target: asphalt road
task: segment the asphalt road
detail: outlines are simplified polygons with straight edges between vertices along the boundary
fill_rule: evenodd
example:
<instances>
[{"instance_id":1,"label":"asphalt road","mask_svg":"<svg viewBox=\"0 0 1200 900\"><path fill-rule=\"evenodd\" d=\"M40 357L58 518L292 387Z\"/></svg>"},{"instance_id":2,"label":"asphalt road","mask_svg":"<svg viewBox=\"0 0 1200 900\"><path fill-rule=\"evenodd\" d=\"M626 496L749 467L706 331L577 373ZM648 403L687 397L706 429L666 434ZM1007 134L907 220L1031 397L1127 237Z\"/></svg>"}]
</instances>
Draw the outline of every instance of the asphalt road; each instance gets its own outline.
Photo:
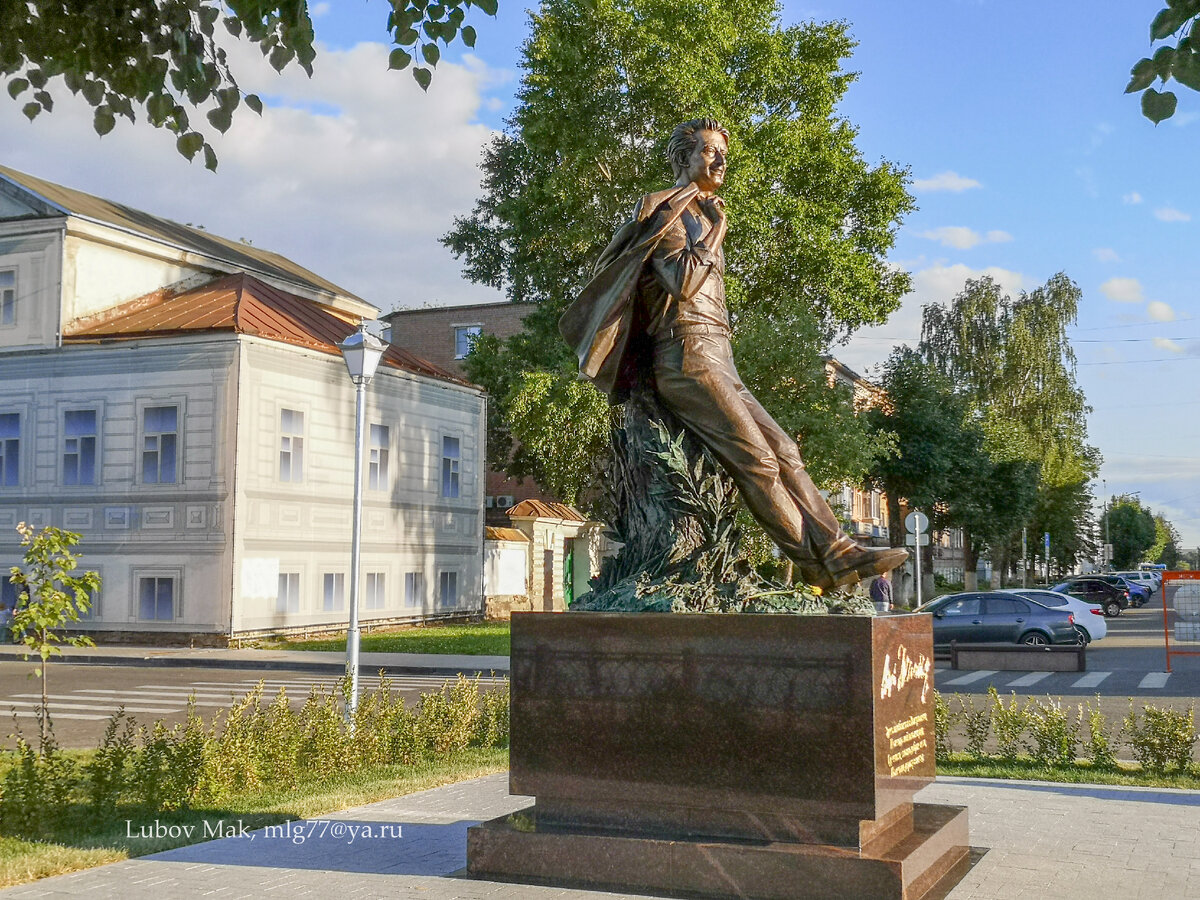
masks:
<instances>
[{"instance_id":1,"label":"asphalt road","mask_svg":"<svg viewBox=\"0 0 1200 900\"><path fill-rule=\"evenodd\" d=\"M64 747L88 748L97 746L111 717L122 705L135 722L149 726L160 719L169 726L185 720L188 698L194 695L198 711L207 721L219 710L228 709L232 701L240 699L261 680L265 682L264 695L270 701L282 686L296 707L303 703L313 683L323 688L335 684L336 676L301 672L196 668L74 665L52 662L48 668L49 705L56 739ZM14 748L17 727L27 736L37 736L37 722L33 711L40 705L40 681L32 675L33 663L5 662L0 663L0 713L7 727L0 726L0 748ZM394 691L413 704L422 693L435 691L448 680L445 676L396 676L390 679ZM363 691L376 688L378 677L364 677L361 682Z\"/></svg>"},{"instance_id":2,"label":"asphalt road","mask_svg":"<svg viewBox=\"0 0 1200 900\"><path fill-rule=\"evenodd\" d=\"M1144 608L1124 610L1119 617L1107 619L1108 633L1104 639L1088 646L1086 653L1086 673L1035 673L1016 671L956 670L950 669L948 659L938 658L935 669L935 684L956 709L955 695L977 698L992 686L1007 700L1013 693L1018 697L1056 698L1073 707L1084 700L1098 705L1110 722L1120 722L1132 703L1139 709L1146 704L1187 710L1200 696L1200 656L1172 656L1171 673L1167 674L1161 595L1155 594ZM1184 649L1200 651L1200 644L1178 645L1172 642L1172 651Z\"/></svg>"}]
</instances>

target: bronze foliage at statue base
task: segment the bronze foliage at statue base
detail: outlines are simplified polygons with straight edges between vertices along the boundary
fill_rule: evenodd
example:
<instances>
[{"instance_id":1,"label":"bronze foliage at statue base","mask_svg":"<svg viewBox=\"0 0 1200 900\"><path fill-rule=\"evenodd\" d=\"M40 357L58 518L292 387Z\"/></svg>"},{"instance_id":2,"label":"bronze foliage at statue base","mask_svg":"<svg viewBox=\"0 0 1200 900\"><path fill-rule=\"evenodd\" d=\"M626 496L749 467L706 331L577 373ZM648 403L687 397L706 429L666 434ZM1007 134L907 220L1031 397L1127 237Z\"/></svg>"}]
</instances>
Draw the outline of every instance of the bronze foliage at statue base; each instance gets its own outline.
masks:
<instances>
[{"instance_id":1,"label":"bronze foliage at statue base","mask_svg":"<svg viewBox=\"0 0 1200 900\"><path fill-rule=\"evenodd\" d=\"M872 614L873 606L865 596L847 593L821 594L805 584L789 585L763 577L749 562L741 548L742 532L736 518L738 503L736 487L703 446L686 431L658 401L652 388L645 384L636 387L624 405L621 423L612 431L613 453L608 489L615 514L610 536L624 545L617 555L606 559L589 592L572 603L571 610L619 612L725 612L816 614L837 613Z\"/></svg>"}]
</instances>

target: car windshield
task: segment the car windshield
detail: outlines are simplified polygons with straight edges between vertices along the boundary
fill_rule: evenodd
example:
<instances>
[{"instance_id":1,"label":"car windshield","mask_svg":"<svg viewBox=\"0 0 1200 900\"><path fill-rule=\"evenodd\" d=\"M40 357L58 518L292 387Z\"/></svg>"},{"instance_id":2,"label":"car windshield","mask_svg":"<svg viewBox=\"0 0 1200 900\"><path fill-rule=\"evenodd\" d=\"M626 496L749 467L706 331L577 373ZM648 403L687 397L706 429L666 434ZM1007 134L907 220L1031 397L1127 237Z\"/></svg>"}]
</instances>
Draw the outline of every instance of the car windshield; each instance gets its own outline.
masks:
<instances>
[{"instance_id":1,"label":"car windshield","mask_svg":"<svg viewBox=\"0 0 1200 900\"><path fill-rule=\"evenodd\" d=\"M1068 582L1064 582L1051 587L1049 590L1053 592L1060 593L1064 593L1070 585Z\"/></svg>"}]
</instances>

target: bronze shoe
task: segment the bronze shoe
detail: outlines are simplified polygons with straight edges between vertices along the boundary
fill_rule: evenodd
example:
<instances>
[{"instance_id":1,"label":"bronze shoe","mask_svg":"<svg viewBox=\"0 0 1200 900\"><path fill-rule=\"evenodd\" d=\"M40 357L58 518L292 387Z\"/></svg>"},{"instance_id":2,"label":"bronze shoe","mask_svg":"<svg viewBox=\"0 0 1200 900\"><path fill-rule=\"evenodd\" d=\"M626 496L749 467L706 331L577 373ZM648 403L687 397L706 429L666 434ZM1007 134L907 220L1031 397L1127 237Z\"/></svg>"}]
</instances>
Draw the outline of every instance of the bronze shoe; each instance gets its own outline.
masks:
<instances>
[{"instance_id":1,"label":"bronze shoe","mask_svg":"<svg viewBox=\"0 0 1200 900\"><path fill-rule=\"evenodd\" d=\"M833 551L822 561L808 561L800 566L801 573L807 582L824 590L855 584L863 580L892 570L904 564L908 558L908 552L900 548L865 548L847 539L844 543L839 541L829 549Z\"/></svg>"}]
</instances>

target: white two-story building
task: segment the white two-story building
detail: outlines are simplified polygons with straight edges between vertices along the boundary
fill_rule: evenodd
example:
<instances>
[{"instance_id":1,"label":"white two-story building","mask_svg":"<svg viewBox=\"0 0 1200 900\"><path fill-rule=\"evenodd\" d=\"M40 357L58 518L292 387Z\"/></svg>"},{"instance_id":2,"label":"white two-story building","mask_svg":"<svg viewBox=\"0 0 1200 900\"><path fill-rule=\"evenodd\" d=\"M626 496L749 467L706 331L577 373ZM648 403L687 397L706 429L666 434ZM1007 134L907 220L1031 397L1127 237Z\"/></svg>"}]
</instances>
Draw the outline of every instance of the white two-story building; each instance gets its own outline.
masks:
<instances>
[{"instance_id":1,"label":"white two-story building","mask_svg":"<svg viewBox=\"0 0 1200 900\"><path fill-rule=\"evenodd\" d=\"M354 391L336 344L379 310L283 257L0 167L0 567L21 561L15 524L56 525L81 534L82 565L99 572L104 582L86 626L99 637L213 642L268 632L330 629L347 622L354 449ZM405 351L391 347L367 391L361 617L366 625L478 613L482 606L485 398L480 388Z\"/></svg>"}]
</instances>

